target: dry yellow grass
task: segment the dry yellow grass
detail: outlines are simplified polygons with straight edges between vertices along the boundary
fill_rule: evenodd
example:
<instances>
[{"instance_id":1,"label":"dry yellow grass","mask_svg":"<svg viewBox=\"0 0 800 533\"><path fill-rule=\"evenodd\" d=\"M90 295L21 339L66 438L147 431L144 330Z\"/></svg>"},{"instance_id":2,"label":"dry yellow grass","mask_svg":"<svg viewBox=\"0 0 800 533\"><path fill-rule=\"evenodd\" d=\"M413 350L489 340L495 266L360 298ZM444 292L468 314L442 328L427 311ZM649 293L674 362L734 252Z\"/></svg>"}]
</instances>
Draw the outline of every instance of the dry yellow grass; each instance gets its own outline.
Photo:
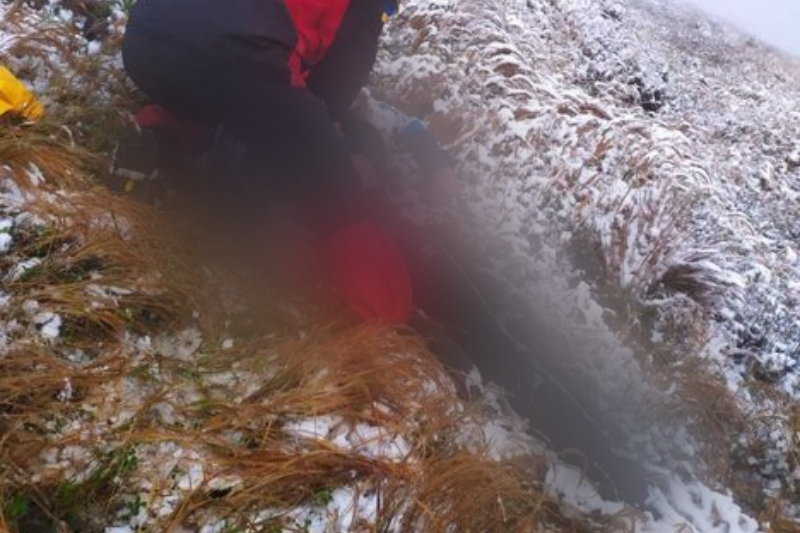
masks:
<instances>
[{"instance_id":1,"label":"dry yellow grass","mask_svg":"<svg viewBox=\"0 0 800 533\"><path fill-rule=\"evenodd\" d=\"M27 336L0 358L0 532L26 533L10 505L20 496L50 521L64 521L65 532L81 530L67 523L76 509L100 519L116 511L137 476L154 476L130 457L152 446L167 442L198 451L215 476L235 475L241 483L223 495L203 486L188 492L171 514L151 527L154 532L196 525L207 513L229 518L230 532L302 529L279 514L274 521L256 524L252 516L267 507L286 509L312 501L333 488L355 484L380 496L377 523L358 525L369 531L496 532L630 530L625 518L600 527L577 516L570 520L541 492L542 465L531 457L509 464L488 459L485 449L468 451L459 440L465 426L480 422L480 411L460 402L449 378L418 336L409 331L350 326L340 316L322 324L291 318L268 302L254 325L243 326L233 349L219 350L219 338L233 331L196 257L191 255L159 214L148 207L114 196L99 185L107 160L102 156L115 129L109 123L125 123L127 113L119 104L132 98L120 75L98 59L87 59L74 52L71 34L59 25L12 46L8 59L24 68L40 60L52 78L48 121L35 127L8 127L0 131L0 161L11 167L7 177L32 196L24 209L48 222L44 232L20 236L14 253L43 259L40 268L8 284L12 310L32 299L65 318L64 336L52 345ZM285 430L288 421L319 416L337 417L346 428L362 423L401 437L409 446L408 456L397 461L343 450L326 440L300 439ZM702 373L686 371L684 409L699 417L717 445L746 421L720 383ZM155 352L142 355L125 340L125 335L171 333L190 322L200 326L206 342L188 361ZM42 473L40 451L77 446L102 451L86 480ZM232 372L247 374L260 385L247 393L214 379ZM777 502L764 513L776 533L792 532ZM91 413L116 413L116 403L134 411L124 424L106 424ZM126 293L104 301L92 291L99 275L103 285L126 289ZM27 10L17 1L4 24L22 28ZM77 420L95 432L61 432L52 427ZM156 414L157 404L169 405L179 423L169 423ZM607 261L612 271L622 263L626 250L619 245ZM67 71L49 60L47 49L70 59ZM112 393L133 386L142 396L127 400ZM91 361L74 362L67 357L77 350L91 353ZM110 102L98 107L92 97L110 90ZM65 402L58 398L68 381L74 396ZM34 164L44 181L35 184L28 175ZM728 477L730 464L723 461L716 467ZM80 122L84 125L71 131L61 126ZM444 117L443 129L459 129ZM101 527L90 521L83 530ZM305 340L296 340L301 327Z\"/></svg>"},{"instance_id":2,"label":"dry yellow grass","mask_svg":"<svg viewBox=\"0 0 800 533\"><path fill-rule=\"evenodd\" d=\"M189 495L163 525L164 531L192 522L198 514L210 510L233 521L246 522L248 516L266 507L290 509L314 499L321 490L358 483L380 493L383 502L378 524L401 523L401 531L418 531L423 524L426 531L536 531L546 516L545 500L536 482L543 472L494 462L477 453L462 452L452 439L467 421L447 383L440 388L431 385L447 379L441 368L413 336L374 328L325 327L301 342L279 342L260 352L254 345L198 361L193 367L200 375L222 370L232 364L266 375L262 387L238 402L210 391L203 404L175 405L177 419L192 422L189 427L166 426L148 412L172 388L181 386L181 364L163 360L159 372L169 376L143 399L131 424L86 440L70 438L53 441L47 435L46 423L71 407L55 399L67 378L84 404L97 405L104 401L99 385L127 378L132 371L124 356L107 356L79 370L53 353L21 353L2 360L2 422L7 429L0 457L18 473L0 482L7 493L40 493L38 504L56 517L64 506L62 491L55 485L32 486L25 480L38 460L37 450L74 445L111 447L113 453L162 442L176 443L202 450L208 465L213 465L219 475L237 475L242 482L232 493L214 497L203 487ZM413 448L408 460L395 461L357 454L323 441L290 438L281 428L286 419L338 415L344 424L370 424L407 439ZM94 488L93 499L85 501L88 510L110 505L116 493L110 491L101 502ZM244 437L232 442L229 435L238 433Z\"/></svg>"},{"instance_id":3,"label":"dry yellow grass","mask_svg":"<svg viewBox=\"0 0 800 533\"><path fill-rule=\"evenodd\" d=\"M51 180L54 186L76 188L87 184L85 177L80 172L82 167L91 157L89 153L73 145L64 130L51 130L45 126L15 127L6 126L0 129L0 158L11 170L22 187L29 188L33 185L29 173L32 168L38 169Z\"/></svg>"},{"instance_id":4,"label":"dry yellow grass","mask_svg":"<svg viewBox=\"0 0 800 533\"><path fill-rule=\"evenodd\" d=\"M196 521L209 511L247 528L254 513L266 507L290 508L318 498L319 493L355 483L382 495L377 530L395 522L408 532L424 524L427 531L469 530L536 531L547 515L541 492L528 473L461 450L456 441L465 424L475 422L476 411L462 406L446 373L413 332L342 324L306 325L306 340L296 340L296 327L278 311L266 315L266 328L247 328L248 336L237 338L236 349L222 351L210 345L191 362L155 355L142 359L125 341L125 335L170 332L199 313L209 340L226 330L218 302L202 283L201 268L160 215L148 207L115 196L93 182L94 160L73 146L68 136L48 137L38 128L18 127L0 141L0 156L14 163L14 171L5 176L28 194L23 208L45 223L35 231L29 228L15 236L14 257L39 257L40 266L7 284L13 310L32 300L65 319L61 337L51 345L30 337L15 338L14 349L0 358L0 493L4 498L2 527L21 533L18 501L51 521L75 522L77 508L90 517L105 516L124 504L125 486L116 478L137 475L122 466L142 448L168 442L202 451L204 459L217 475L237 475L242 483L223 498L203 488L185 495L179 506L157 526L166 532ZM282 428L286 420L332 415L347 425L366 424L407 440L413 460L396 461L354 453L327 442L290 437ZM100 454L91 460L89 476L80 481L41 471L41 453L77 445ZM132 383L140 385L143 397L134 399L132 419L121 426L105 425L86 413L115 412L113 405L132 401L112 395ZM260 378L260 386L243 398L233 399L230 389L205 379L235 369ZM170 403L182 425L165 424L152 410L160 402ZM105 302L91 287L99 284L126 290ZM171 392L187 388L198 391L201 401L183 402ZM91 431L71 432L52 429L76 421ZM73 362L67 356L77 349L92 356L91 362ZM40 180L31 181L25 154L37 165ZM465 504L465 493L475 493L477 508ZM72 391L70 400L59 399L67 382ZM100 527L90 519L81 527Z\"/></svg>"}]
</instances>

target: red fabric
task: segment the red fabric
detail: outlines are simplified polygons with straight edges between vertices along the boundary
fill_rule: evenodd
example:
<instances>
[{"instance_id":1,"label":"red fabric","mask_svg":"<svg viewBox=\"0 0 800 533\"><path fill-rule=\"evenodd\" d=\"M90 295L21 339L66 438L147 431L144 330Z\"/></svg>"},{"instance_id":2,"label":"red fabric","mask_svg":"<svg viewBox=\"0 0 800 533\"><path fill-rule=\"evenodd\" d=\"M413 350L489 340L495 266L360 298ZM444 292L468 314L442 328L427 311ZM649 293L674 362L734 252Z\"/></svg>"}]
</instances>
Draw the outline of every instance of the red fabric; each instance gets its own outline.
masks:
<instances>
[{"instance_id":1,"label":"red fabric","mask_svg":"<svg viewBox=\"0 0 800 533\"><path fill-rule=\"evenodd\" d=\"M211 129L203 123L185 120L176 117L160 106L155 104L151 104L143 107L137 112L135 118L137 125L143 128L166 130L176 133L180 135L187 148L191 148L200 144L206 140L211 134Z\"/></svg>"},{"instance_id":2,"label":"red fabric","mask_svg":"<svg viewBox=\"0 0 800 533\"><path fill-rule=\"evenodd\" d=\"M163 108L155 104L151 104L143 107L136 113L136 123L142 128L165 129L179 131L184 130L184 125L182 121L175 117Z\"/></svg>"},{"instance_id":3,"label":"red fabric","mask_svg":"<svg viewBox=\"0 0 800 533\"><path fill-rule=\"evenodd\" d=\"M348 226L334 234L329 243L329 249L334 270L341 284L345 300L349 307L364 321L378 321L391 324L406 323L411 317L413 312L411 279L407 266L397 247L382 227L372 222L362 222Z\"/></svg>"},{"instance_id":4,"label":"red fabric","mask_svg":"<svg viewBox=\"0 0 800 533\"><path fill-rule=\"evenodd\" d=\"M289 67L292 74L292 85L296 87L305 87L308 74L304 69L304 65L312 66L323 60L334 40L350 3L350 0L284 0L294 24L297 35L297 42L289 60Z\"/></svg>"}]
</instances>

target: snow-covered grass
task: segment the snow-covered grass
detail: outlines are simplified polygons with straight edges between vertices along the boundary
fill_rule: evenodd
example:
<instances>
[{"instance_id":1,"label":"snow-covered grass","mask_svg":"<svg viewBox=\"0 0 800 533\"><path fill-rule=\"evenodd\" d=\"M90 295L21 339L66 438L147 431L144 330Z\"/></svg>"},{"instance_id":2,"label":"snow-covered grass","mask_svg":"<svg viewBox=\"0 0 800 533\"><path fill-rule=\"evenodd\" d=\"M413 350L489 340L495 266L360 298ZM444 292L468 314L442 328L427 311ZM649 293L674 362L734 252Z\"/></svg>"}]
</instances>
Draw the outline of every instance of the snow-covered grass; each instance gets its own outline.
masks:
<instances>
[{"instance_id":1,"label":"snow-covered grass","mask_svg":"<svg viewBox=\"0 0 800 533\"><path fill-rule=\"evenodd\" d=\"M648 518L600 500L578 473L555 463L490 393L473 406L457 398L454 385L417 336L407 331L353 326L335 315L294 308L276 289L261 314L243 313L236 282L190 254L158 213L99 188L115 128L126 120L130 95L115 54L124 15L121 4L112 10L110 37L100 45L79 37L79 18L49 5L36 12L19 3L1 8L0 55L48 104L48 120L38 125L4 125L0 138L0 529L25 533L58 527L69 532L197 531L203 533L302 531L682 531L711 532L796 531L800 457L796 301L800 278L797 263L797 65L723 27L665 2L606 0L408 0L389 32L374 84L374 94L428 120L460 158L468 185L463 225L472 242L527 302L543 309L584 348L575 355L610 398L648 397L666 421L641 446L658 456L656 437L677 444L683 454L667 463L651 503L662 515Z\"/></svg>"},{"instance_id":2,"label":"snow-covered grass","mask_svg":"<svg viewBox=\"0 0 800 533\"><path fill-rule=\"evenodd\" d=\"M506 277L515 292L525 294L576 336L584 329L598 342L587 365L604 388L627 392L646 375L663 380L660 403L682 405L683 425L694 428L694 445L708 457L708 482L729 484L752 512L782 511L796 517L797 435L792 422L798 399L798 352L797 287L800 271L797 259L797 168L795 161L798 120L798 62L669 1L569 0L543 1L443 0L434 2L407 2L398 21L394 22L378 68L374 93L411 113L422 114L450 143L471 183L462 213L471 242L484 235L484 258L502 257L502 264L486 264ZM605 343L624 347L616 358L599 357ZM702 470L701 461L695 460L691 470Z\"/></svg>"},{"instance_id":3,"label":"snow-covered grass","mask_svg":"<svg viewBox=\"0 0 800 533\"><path fill-rule=\"evenodd\" d=\"M322 322L277 302L246 318L222 293L233 288L188 254L156 210L113 195L97 184L104 177L95 134L113 126L98 120L104 114L121 115L112 78L90 112L73 122L86 102L68 97L100 82L95 78L62 87L62 69L74 68L91 49L53 46L47 35L24 45L46 47L47 54L8 58L22 72L26 64L48 109L48 121L34 125L6 125L0 134L0 208L3 240L0 328L0 529L23 533L47 530L118 532L183 530L209 532L258 531L500 531L510 527L531 530L548 516L538 458L521 459L527 449L499 417L486 426L488 413L457 400L454 386L421 340L409 332ZM14 32L51 28L80 45L71 22L49 8L37 12L16 5ZM92 50L91 65L113 65L115 60Z\"/></svg>"}]
</instances>

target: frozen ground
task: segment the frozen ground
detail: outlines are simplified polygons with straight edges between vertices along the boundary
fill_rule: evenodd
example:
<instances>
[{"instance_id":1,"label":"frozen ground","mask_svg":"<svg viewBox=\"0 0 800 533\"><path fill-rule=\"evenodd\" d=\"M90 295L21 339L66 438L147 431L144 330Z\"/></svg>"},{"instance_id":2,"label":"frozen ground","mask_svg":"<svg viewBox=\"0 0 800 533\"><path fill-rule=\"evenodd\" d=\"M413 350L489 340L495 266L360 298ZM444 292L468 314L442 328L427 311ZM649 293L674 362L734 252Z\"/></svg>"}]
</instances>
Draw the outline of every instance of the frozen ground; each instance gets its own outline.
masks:
<instances>
[{"instance_id":1,"label":"frozen ground","mask_svg":"<svg viewBox=\"0 0 800 533\"><path fill-rule=\"evenodd\" d=\"M788 396L797 396L798 318L793 311L797 299L798 111L797 64L756 42L667 2L475 2L408 5L408 19L399 23L380 69L380 80L402 81L383 92L401 105L418 108L424 100L413 93L414 87L435 98L432 122L465 121L451 141L465 156L465 168L490 200L494 217L517 228L530 242L559 221L559 237L577 247L600 243L605 279L643 301L657 304L663 316L686 295L704 307L709 355L724 365L732 381L757 368ZM670 286L669 268L689 266L700 287ZM589 231L589 242L575 242L583 230Z\"/></svg>"},{"instance_id":2,"label":"frozen ground","mask_svg":"<svg viewBox=\"0 0 800 533\"><path fill-rule=\"evenodd\" d=\"M537 277L559 286L558 299L568 302L565 315L582 307L578 319L598 336L634 349L636 361L645 368L678 369L703 361L724 380L738 407L750 417L752 434L741 439L760 443L760 451L746 459L754 471L760 470L772 491L780 487L797 497L797 402L800 391L800 316L797 312L800 265L797 254L800 177L797 165L799 112L798 62L687 8L667 1L594 1L558 0L550 2L470 0L464 1L410 2L392 29L378 72L375 93L413 114L423 114L460 155L464 175L473 179L473 202L490 250L503 239L520 255L509 275L535 292ZM602 381L620 389L633 363L621 357ZM684 387L679 384L665 389L680 397Z\"/></svg>"},{"instance_id":3,"label":"frozen ground","mask_svg":"<svg viewBox=\"0 0 800 533\"><path fill-rule=\"evenodd\" d=\"M798 506L800 362L800 228L800 99L797 63L684 7L658 0L407 0L399 17L391 22L372 91L376 96L429 121L462 162L475 240L492 257L514 258L492 265L534 301L541 297L554 322L582 339L584 361L611 398L635 390L670 404L691 398L720 417L741 417L743 426L697 415L668 429L686 454L667 463L651 501L659 517L616 517L618 528L648 532L746 533L798 526L777 516L800 518ZM356 415L341 416L340 401L361 397L367 385L347 383L326 368L303 369L302 388L290 388L296 376L278 361L286 343L285 332L256 350L230 330L215 337L202 333L198 314L178 332L143 333L130 316L142 298L155 295L152 278L88 266L79 279L46 291L39 285L74 249L61 241L45 254L29 244L56 226L86 238L109 227L107 216L90 217L92 229L70 227L68 207L60 217L46 214L57 206L82 206L80 196L42 167L8 161L0 185L0 246L3 285L0 294L0 352L8 388L28 378L49 410L43 418L27 419L10 409L13 428L40 431L23 462L17 445L0 468L0 496L14 500L21 471L41 491L55 486L58 506L76 505L76 492L113 490L114 496L82 526L112 533L172 530L218 533L240 531L405 531L426 521L403 520L417 499L427 503L424 485L391 492L384 477L424 476L429 451L450 445L501 461L542 450L521 433L521 421L464 418L463 405L436 397L436 380L424 371L403 375L416 383L407 406L367 401ZM590 527L601 530L622 507L599 499L573 470L552 464L545 476L550 493L563 500L563 515L597 516ZM43 44L43 57L6 56L10 65L24 72L47 101L49 73L65 67L59 52L102 57L103 49L72 35ZM5 56L22 40L35 44L41 28L63 27L65 17L49 18L48 10L4 26L0 45ZM75 345L75 317L85 312L119 325L117 343L88 347ZM298 465L316 482L285 498L305 502L288 508L264 503L270 483L281 484L280 470ZM705 422L724 426L720 455L742 458L732 475L721 475L704 452ZM367 338L362 349L385 358L389 369L412 348L392 338ZM343 458L369 474L343 473L320 485L314 476L316 456L333 470ZM459 422L424 441L430 405ZM288 333L304 355L319 351L301 330ZM224 512L227 495L247 504L235 518ZM703 369L705 397L689 386L695 369ZM114 237L131 243L125 222ZM716 414L723 395L734 407ZM12 394L14 409L29 404Z\"/></svg>"}]
</instances>

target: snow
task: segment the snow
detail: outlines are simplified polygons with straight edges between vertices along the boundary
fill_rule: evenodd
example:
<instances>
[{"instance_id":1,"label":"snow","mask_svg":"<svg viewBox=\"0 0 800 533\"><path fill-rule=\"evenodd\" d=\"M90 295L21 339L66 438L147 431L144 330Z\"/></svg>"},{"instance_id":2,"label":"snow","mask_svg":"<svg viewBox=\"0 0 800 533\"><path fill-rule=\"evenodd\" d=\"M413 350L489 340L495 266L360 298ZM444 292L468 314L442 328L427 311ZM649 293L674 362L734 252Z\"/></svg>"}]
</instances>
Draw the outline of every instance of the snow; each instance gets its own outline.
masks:
<instances>
[{"instance_id":1,"label":"snow","mask_svg":"<svg viewBox=\"0 0 800 533\"><path fill-rule=\"evenodd\" d=\"M411 449L408 443L401 437L384 428L368 425L362 423L355 426L348 435L348 441L355 451L370 457L391 461L403 461L410 455Z\"/></svg>"},{"instance_id":2,"label":"snow","mask_svg":"<svg viewBox=\"0 0 800 533\"><path fill-rule=\"evenodd\" d=\"M32 186L36 187L40 186L47 181L44 175L39 167L31 163L27 171L27 175L30 181Z\"/></svg>"},{"instance_id":3,"label":"snow","mask_svg":"<svg viewBox=\"0 0 800 533\"><path fill-rule=\"evenodd\" d=\"M283 430L290 435L301 438L327 442L345 452L357 454L372 458L378 458L388 461L403 461L407 459L411 452L410 446L401 436L394 434L386 428L360 423L353 426L347 424L340 417L320 416L301 420L288 422L283 426Z\"/></svg>"},{"instance_id":4,"label":"snow","mask_svg":"<svg viewBox=\"0 0 800 533\"><path fill-rule=\"evenodd\" d=\"M105 533L135 533L135 529L130 526L120 526L118 527L109 527L104 530Z\"/></svg>"},{"instance_id":5,"label":"snow","mask_svg":"<svg viewBox=\"0 0 800 533\"><path fill-rule=\"evenodd\" d=\"M74 395L74 390L70 378L64 378L63 383L62 389L58 392L57 397L59 401L64 402L68 402L72 400Z\"/></svg>"},{"instance_id":6,"label":"snow","mask_svg":"<svg viewBox=\"0 0 800 533\"><path fill-rule=\"evenodd\" d=\"M286 517L289 521L308 533L327 533L332 531L341 532L359 531L365 528L369 529L378 520L379 502L377 493L369 491L359 486L338 487L330 493L329 502L322 506L310 506L300 507L290 511ZM268 510L261 513L255 521L256 524L264 522L280 514L274 511Z\"/></svg>"},{"instance_id":7,"label":"snow","mask_svg":"<svg viewBox=\"0 0 800 533\"><path fill-rule=\"evenodd\" d=\"M328 514L335 517L336 530L341 531L353 531L356 525L360 523L372 524L375 523L378 515L378 500L376 494L366 495L360 494L356 488L350 487L343 487L335 490L332 495L332 500L327 509Z\"/></svg>"},{"instance_id":8,"label":"snow","mask_svg":"<svg viewBox=\"0 0 800 533\"><path fill-rule=\"evenodd\" d=\"M45 339L51 341L56 339L60 336L61 328L63 324L61 316L55 313L49 312L38 313L34 318L34 322L39 328L40 335Z\"/></svg>"},{"instance_id":9,"label":"snow","mask_svg":"<svg viewBox=\"0 0 800 533\"><path fill-rule=\"evenodd\" d=\"M319 440L325 440L332 433L333 428L341 424L343 420L332 417L315 417L313 418L290 422L284 425L284 431L291 434L304 438Z\"/></svg>"},{"instance_id":10,"label":"snow","mask_svg":"<svg viewBox=\"0 0 800 533\"><path fill-rule=\"evenodd\" d=\"M562 498L576 506L589 512L599 512L611 516L624 510L624 504L604 501L599 495L594 487L588 483L581 472L573 468L555 462L550 465L546 479L548 490L558 497Z\"/></svg>"},{"instance_id":11,"label":"snow","mask_svg":"<svg viewBox=\"0 0 800 533\"><path fill-rule=\"evenodd\" d=\"M755 482L769 497L800 481L800 469L791 457L794 435L784 406L800 400L800 345L798 237L800 98L795 65L717 23L701 21L691 12L662 0L436 0L407 0L398 20L391 23L372 89L375 97L403 105L416 97L425 100L430 125L454 115L465 123L450 147L459 157L469 188L464 212L479 213L481 229L468 236L477 244L508 245L509 252L484 254L487 269L499 271L523 295L540 304L557 326L587 337L585 355L576 355L576 365L594 374L611 406L616 395L628 403L652 394L652 356L626 344L629 324L613 324L629 310L632 324L652 315L653 326L642 332L652 351L682 341L696 343L679 351L676 368L697 358L711 363L743 410L756 420L748 432L732 439L745 449L752 438L761 446L746 458ZM45 449L33 480L85 480L91 472L93 446L112 444L118 430L145 416L155 418L163 431L185 428L185 410L221 396L238 407L259 392L271 371L216 370L184 380L168 381L175 367L192 374L207 350L246 347L236 337L206 339L198 326L147 337L125 332L124 355L141 373L108 380L78 395L69 377L52 388L68 417L48 422L49 437L71 445ZM637 520L633 530L642 532L755 533L760 527L721 484L699 482L703 468L700 444L686 422L659 429L683 456L670 461L649 496L655 515ZM220 464L200 443L168 441L136 444L139 469L125 485L126 496L139 496L149 504L133 516L112 519L106 533L158 530L195 492L237 490L245 484L239 475L220 472ZM420 458L413 439L379 423L350 420L336 414L309 416L282 413L267 420L289 436L286 447L302 453L317 445L360 460L377 460L391 467L413 468ZM34 190L23 187L5 166L0 181L0 254L5 266L1 277L12 285L43 263L42 258L17 256L15 236L49 223L26 211L33 201L58 203L41 168L29 166L20 174ZM255 511L254 524L287 515L300 530L323 533L374 528L381 512L377 487L356 481L331 488L329 504ZM460 447L499 461L544 451L527 433L524 421L503 419L466 424L455 440ZM44 298L23 300L0 294L0 358L25 328L36 330L46 346L60 338L65 321ZM549 458L548 491L580 510L612 517L622 505L603 501L577 471ZM95 306L112 306L137 293L136 287L115 287L95 278L84 290ZM471 375L470 383L482 389L485 408L502 414L503 398ZM211 513L190 530L215 533L232 529L226 520ZM79 370L90 366L96 355L88 348L58 355ZM34 31L32 18L14 35L0 28L0 51ZM693 295L665 286L670 274L683 270L685 283L702 288ZM600 276L574 258L574 250L599 252ZM372 107L387 127L407 117L383 103ZM660 456L658 434L641 436L645 456ZM613 308L602 296L612 290L624 295L630 309ZM675 400L684 392L681 382L669 381L662 389ZM663 106L652 112L642 107L663 91ZM102 58L102 45L83 43L81 50ZM24 315L11 318L11 303L20 301ZM237 443L244 435L233 431L223 437ZM750 390L753 383L770 391L762 396ZM686 322L696 329L675 331ZM370 408L386 415L385 405ZM788 507L800 519L800 507Z\"/></svg>"},{"instance_id":12,"label":"snow","mask_svg":"<svg viewBox=\"0 0 800 533\"><path fill-rule=\"evenodd\" d=\"M203 465L199 463L192 463L189 468L189 471L178 480L177 487L181 490L186 491L197 490L202 486L204 479L204 472Z\"/></svg>"},{"instance_id":13,"label":"snow","mask_svg":"<svg viewBox=\"0 0 800 533\"><path fill-rule=\"evenodd\" d=\"M762 531L755 520L743 513L741 508L734 502L731 496L713 492L708 488L699 484L688 484L672 480L665 492L657 491L653 499L653 504L664 517L659 520L660 524L654 525L652 531L657 532L675 531L664 524L687 524L690 531L699 533L712 532L755 533Z\"/></svg>"},{"instance_id":14,"label":"snow","mask_svg":"<svg viewBox=\"0 0 800 533\"><path fill-rule=\"evenodd\" d=\"M13 266L10 271L9 276L12 281L17 281L24 277L29 272L42 264L42 260L38 258L31 258L18 263Z\"/></svg>"},{"instance_id":15,"label":"snow","mask_svg":"<svg viewBox=\"0 0 800 533\"><path fill-rule=\"evenodd\" d=\"M154 340L155 346L159 351L169 355L186 361L191 360L200 348L203 343L203 339L202 332L196 328L189 328L172 335L160 337Z\"/></svg>"},{"instance_id":16,"label":"snow","mask_svg":"<svg viewBox=\"0 0 800 533\"><path fill-rule=\"evenodd\" d=\"M431 122L456 114L464 125L451 145L475 189L463 211L481 214L465 233L475 243L484 238L490 251L502 239L515 251L516 270L490 262L497 254L485 253L489 269L497 269L510 285L546 310L562 328L577 332L574 317L602 346L592 352L618 354L583 363L595 370L599 386L611 395L630 390L646 394L640 361L621 344L638 317L615 332L607 320L622 313L600 297L610 289L627 295L628 312L654 313L658 319L642 335L656 349L686 341L693 345L677 352L676 367L697 357L712 361L746 412L773 412L798 399L800 327L791 290L800 278L796 260L798 177L795 140L800 132L797 64L717 23L699 23L695 13L666 1L559 0L555 2L485 1L406 2L405 10L414 21L403 20L393 26L379 65L373 94L405 108L419 86L437 101ZM767 423L757 440L771 451L756 460L765 476L788 479L785 438L774 432L786 422ZM748 393L759 372L777 381L769 390L786 395L782 407ZM566 250L591 250L602 275L592 279ZM680 270L699 292L685 293L662 284ZM677 447L699 462L698 443L688 435ZM730 501L715 500L711 491L699 490L700 497L730 511ZM695 530L714 531L707 518L696 518ZM695 338L672 329L682 323L691 324ZM643 101L662 98L658 109L644 110ZM683 499L675 504L691 518L693 511ZM737 508L732 524L750 523ZM447 65L428 60L430 54L448 58ZM747 349L748 365L735 362L742 351ZM546 280L549 287L536 287L532 277ZM756 331L750 340L742 333Z\"/></svg>"},{"instance_id":17,"label":"snow","mask_svg":"<svg viewBox=\"0 0 800 533\"><path fill-rule=\"evenodd\" d=\"M0 218L0 254L7 253L10 249L13 242L13 238L11 234L11 230L13 227L13 220L5 218Z\"/></svg>"}]
</instances>

